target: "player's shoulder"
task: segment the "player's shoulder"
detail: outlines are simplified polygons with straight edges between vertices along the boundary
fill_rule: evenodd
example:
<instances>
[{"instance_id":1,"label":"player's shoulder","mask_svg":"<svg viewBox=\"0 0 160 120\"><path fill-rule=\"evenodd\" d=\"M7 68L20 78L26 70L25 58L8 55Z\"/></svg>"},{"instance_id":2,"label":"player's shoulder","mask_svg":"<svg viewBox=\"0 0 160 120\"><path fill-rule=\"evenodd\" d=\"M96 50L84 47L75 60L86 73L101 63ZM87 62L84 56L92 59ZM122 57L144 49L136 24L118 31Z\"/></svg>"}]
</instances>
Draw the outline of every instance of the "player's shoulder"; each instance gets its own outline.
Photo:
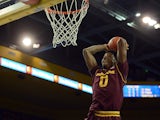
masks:
<instances>
[{"instance_id":1,"label":"player's shoulder","mask_svg":"<svg viewBox=\"0 0 160 120\"><path fill-rule=\"evenodd\" d=\"M100 66L96 66L94 67L89 71L91 75L94 75L95 74L102 69Z\"/></svg>"}]
</instances>

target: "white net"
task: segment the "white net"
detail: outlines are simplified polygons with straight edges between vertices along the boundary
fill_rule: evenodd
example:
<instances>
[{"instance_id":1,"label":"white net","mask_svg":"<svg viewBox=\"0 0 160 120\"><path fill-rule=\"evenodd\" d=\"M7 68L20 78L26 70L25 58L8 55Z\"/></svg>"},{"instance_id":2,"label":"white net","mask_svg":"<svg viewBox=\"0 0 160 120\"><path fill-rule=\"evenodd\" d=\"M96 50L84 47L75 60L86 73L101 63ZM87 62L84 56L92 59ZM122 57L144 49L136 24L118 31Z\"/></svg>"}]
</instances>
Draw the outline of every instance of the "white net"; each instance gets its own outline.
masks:
<instances>
[{"instance_id":1,"label":"white net","mask_svg":"<svg viewBox=\"0 0 160 120\"><path fill-rule=\"evenodd\" d=\"M78 30L81 23L84 17L86 16L89 5L88 0L82 0L79 4L80 0L68 0L66 1L61 3L53 6L52 8L46 9L45 10L47 17L51 24L53 31L54 34L53 39L53 45L54 49L58 44L60 44L64 47L71 45L76 46L77 44L76 42L77 38Z\"/></svg>"}]
</instances>

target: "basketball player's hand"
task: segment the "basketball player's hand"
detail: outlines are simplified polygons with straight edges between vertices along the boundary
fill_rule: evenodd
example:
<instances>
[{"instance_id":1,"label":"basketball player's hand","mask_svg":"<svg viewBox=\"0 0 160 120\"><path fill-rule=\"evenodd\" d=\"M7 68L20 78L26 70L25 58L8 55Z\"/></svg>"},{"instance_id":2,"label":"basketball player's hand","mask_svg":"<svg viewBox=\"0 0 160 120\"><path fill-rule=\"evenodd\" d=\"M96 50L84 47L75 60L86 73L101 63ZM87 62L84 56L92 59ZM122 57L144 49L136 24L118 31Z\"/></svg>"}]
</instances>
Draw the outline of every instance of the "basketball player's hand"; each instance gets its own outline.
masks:
<instances>
[{"instance_id":1,"label":"basketball player's hand","mask_svg":"<svg viewBox=\"0 0 160 120\"><path fill-rule=\"evenodd\" d=\"M129 50L129 45L126 40L122 38L125 42L126 50Z\"/></svg>"},{"instance_id":2,"label":"basketball player's hand","mask_svg":"<svg viewBox=\"0 0 160 120\"><path fill-rule=\"evenodd\" d=\"M129 45L126 41L126 49L129 50Z\"/></svg>"},{"instance_id":3,"label":"basketball player's hand","mask_svg":"<svg viewBox=\"0 0 160 120\"><path fill-rule=\"evenodd\" d=\"M110 49L108 45L109 44L104 44L106 49L105 51L108 52L106 51L110 51Z\"/></svg>"}]
</instances>

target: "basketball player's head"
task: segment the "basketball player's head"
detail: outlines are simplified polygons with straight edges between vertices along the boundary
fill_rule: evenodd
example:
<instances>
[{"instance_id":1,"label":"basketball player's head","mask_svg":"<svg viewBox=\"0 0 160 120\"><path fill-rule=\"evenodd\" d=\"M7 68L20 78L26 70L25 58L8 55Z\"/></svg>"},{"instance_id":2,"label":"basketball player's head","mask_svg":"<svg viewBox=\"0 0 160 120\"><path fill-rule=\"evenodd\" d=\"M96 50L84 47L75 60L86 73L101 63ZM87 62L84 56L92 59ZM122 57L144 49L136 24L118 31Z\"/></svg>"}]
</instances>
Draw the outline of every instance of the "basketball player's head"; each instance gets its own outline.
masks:
<instances>
[{"instance_id":1,"label":"basketball player's head","mask_svg":"<svg viewBox=\"0 0 160 120\"><path fill-rule=\"evenodd\" d=\"M102 67L109 68L113 66L115 61L115 58L113 53L111 52L106 52L103 57L101 61Z\"/></svg>"}]
</instances>

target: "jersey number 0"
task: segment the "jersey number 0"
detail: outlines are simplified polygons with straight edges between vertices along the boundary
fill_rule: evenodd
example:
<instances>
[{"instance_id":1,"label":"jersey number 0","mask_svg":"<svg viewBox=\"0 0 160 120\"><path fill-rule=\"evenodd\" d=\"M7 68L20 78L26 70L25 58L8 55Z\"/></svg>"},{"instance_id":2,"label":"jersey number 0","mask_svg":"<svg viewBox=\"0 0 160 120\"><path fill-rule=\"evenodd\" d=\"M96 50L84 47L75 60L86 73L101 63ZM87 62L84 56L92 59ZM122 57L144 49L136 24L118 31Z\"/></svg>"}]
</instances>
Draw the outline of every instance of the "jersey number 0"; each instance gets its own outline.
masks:
<instances>
[{"instance_id":1,"label":"jersey number 0","mask_svg":"<svg viewBox=\"0 0 160 120\"><path fill-rule=\"evenodd\" d=\"M99 85L101 87L106 87L108 84L108 75L102 75L104 76L100 76Z\"/></svg>"}]
</instances>

